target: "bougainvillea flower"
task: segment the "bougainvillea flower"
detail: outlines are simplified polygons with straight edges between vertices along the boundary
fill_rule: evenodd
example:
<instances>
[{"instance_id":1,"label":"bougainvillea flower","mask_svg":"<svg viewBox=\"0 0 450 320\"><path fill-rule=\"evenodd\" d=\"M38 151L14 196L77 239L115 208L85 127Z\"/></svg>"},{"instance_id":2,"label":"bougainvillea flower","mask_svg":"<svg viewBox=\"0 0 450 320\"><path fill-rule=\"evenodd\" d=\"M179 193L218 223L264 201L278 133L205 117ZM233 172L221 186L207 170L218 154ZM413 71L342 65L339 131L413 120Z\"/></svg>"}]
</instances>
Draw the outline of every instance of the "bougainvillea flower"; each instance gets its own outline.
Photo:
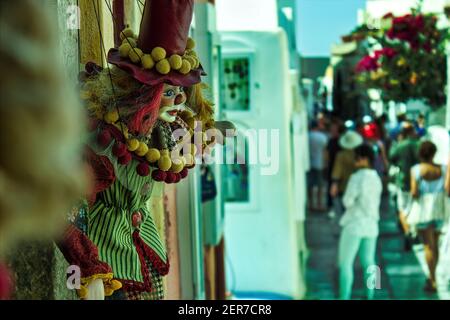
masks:
<instances>
[{"instance_id":1,"label":"bougainvillea flower","mask_svg":"<svg viewBox=\"0 0 450 320\"><path fill-rule=\"evenodd\" d=\"M390 58L394 57L397 53L393 48L387 47L382 49L374 51L374 59L378 60L381 56L384 56L390 59Z\"/></svg>"},{"instance_id":2,"label":"bougainvillea flower","mask_svg":"<svg viewBox=\"0 0 450 320\"><path fill-rule=\"evenodd\" d=\"M410 27L419 31L423 29L425 25L425 20L423 15L418 15L420 16L416 16L414 20L413 18L410 22Z\"/></svg>"},{"instance_id":3,"label":"bougainvillea flower","mask_svg":"<svg viewBox=\"0 0 450 320\"><path fill-rule=\"evenodd\" d=\"M358 63L356 67L356 72L361 73L359 72L373 71L378 69L380 67L376 58L369 55L366 56L364 56Z\"/></svg>"}]
</instances>

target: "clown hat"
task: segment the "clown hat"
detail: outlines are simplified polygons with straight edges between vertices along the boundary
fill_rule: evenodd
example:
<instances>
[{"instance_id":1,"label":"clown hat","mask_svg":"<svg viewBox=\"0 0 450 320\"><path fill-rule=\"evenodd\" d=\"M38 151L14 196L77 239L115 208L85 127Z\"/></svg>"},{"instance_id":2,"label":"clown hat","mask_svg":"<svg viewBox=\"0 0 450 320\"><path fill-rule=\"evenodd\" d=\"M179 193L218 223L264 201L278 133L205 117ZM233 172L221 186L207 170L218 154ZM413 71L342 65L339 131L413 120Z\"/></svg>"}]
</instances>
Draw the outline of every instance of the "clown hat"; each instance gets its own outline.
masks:
<instances>
[{"instance_id":1,"label":"clown hat","mask_svg":"<svg viewBox=\"0 0 450 320\"><path fill-rule=\"evenodd\" d=\"M188 35L189 30L193 15L194 0L146 0L140 27L139 36L135 36L133 30L127 28L120 33L122 44L117 48L111 49L108 54L108 62L115 65L129 73L134 78L145 85L155 85L161 83L166 83L178 86L191 86L201 81L201 75L205 75L194 50L195 42Z\"/></svg>"}]
</instances>

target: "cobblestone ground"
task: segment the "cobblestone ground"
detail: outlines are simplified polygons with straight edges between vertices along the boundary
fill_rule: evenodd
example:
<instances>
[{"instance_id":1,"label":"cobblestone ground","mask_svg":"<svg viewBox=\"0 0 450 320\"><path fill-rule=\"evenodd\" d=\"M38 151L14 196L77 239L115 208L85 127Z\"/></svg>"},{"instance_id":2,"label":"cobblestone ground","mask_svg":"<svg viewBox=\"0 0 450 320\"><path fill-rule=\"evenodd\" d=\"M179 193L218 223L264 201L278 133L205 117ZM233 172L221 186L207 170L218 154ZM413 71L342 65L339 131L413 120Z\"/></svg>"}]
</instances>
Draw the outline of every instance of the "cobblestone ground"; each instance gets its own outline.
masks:
<instances>
[{"instance_id":1,"label":"cobblestone ground","mask_svg":"<svg viewBox=\"0 0 450 320\"><path fill-rule=\"evenodd\" d=\"M392 208L391 201L385 195L382 204L380 227L380 234L377 247L377 262L381 269L381 288L376 290L375 299L450 299L450 255L442 252L438 269L438 293L430 294L423 291L427 272L427 267L423 255L423 249L421 244L414 245L410 251L405 250L404 239L397 224L396 215ZM309 253L306 275L307 287L307 299L337 299L338 275L336 266L337 250L340 229L337 224L337 218L333 219L326 213L309 212L307 217L306 224L306 236ZM364 282L362 278L362 270L357 260L355 266L355 278L352 299L364 299Z\"/></svg>"}]
</instances>

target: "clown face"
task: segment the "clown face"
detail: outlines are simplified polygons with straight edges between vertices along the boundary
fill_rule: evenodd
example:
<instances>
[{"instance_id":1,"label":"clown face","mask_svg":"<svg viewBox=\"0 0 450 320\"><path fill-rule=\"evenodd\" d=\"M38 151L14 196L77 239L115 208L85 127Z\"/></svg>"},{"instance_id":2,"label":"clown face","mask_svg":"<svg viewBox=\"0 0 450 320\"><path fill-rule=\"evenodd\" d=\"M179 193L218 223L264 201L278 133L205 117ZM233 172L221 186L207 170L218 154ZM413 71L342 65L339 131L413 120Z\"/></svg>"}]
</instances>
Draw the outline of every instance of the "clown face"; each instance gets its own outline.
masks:
<instances>
[{"instance_id":1,"label":"clown face","mask_svg":"<svg viewBox=\"0 0 450 320\"><path fill-rule=\"evenodd\" d=\"M160 105L158 118L163 121L171 123L171 122L175 121L177 114L185 109L186 95L184 91L183 87L168 85L170 84L164 84L164 87Z\"/></svg>"}]
</instances>

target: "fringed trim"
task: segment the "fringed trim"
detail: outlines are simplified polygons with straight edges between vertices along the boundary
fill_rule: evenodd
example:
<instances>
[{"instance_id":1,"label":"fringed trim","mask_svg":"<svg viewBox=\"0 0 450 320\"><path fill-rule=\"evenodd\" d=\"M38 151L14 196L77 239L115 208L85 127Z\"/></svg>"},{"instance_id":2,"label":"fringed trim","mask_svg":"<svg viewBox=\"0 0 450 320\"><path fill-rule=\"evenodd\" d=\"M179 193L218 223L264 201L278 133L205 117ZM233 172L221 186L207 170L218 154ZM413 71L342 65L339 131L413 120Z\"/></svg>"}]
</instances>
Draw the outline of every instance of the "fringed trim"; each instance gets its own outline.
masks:
<instances>
[{"instance_id":1,"label":"fringed trim","mask_svg":"<svg viewBox=\"0 0 450 320\"><path fill-rule=\"evenodd\" d=\"M141 247L144 252L146 257L152 264L152 265L161 276L164 276L168 274L170 267L169 261L165 262L161 259L159 255L149 246L145 243L139 235L139 234L138 230L133 233L133 237L135 237L137 242L139 242Z\"/></svg>"},{"instance_id":2,"label":"fringed trim","mask_svg":"<svg viewBox=\"0 0 450 320\"><path fill-rule=\"evenodd\" d=\"M88 287L91 282L97 279L103 280L105 296L110 296L118 289L122 288L122 284L120 281L113 279L113 273L108 273L106 274L95 274L91 276L81 279L81 284L80 289L77 290L78 296L82 299L86 298L88 294Z\"/></svg>"},{"instance_id":3,"label":"fringed trim","mask_svg":"<svg viewBox=\"0 0 450 320\"><path fill-rule=\"evenodd\" d=\"M133 241L140 259L142 276L144 277L144 282L139 282L131 280L120 280L123 286L123 290L128 291L149 292L152 290L152 286L150 272L148 268L147 261L149 261L158 273L162 276L167 275L170 267L169 262L165 262L155 253L153 249L148 246L142 239L139 234L137 230L133 232Z\"/></svg>"}]
</instances>

